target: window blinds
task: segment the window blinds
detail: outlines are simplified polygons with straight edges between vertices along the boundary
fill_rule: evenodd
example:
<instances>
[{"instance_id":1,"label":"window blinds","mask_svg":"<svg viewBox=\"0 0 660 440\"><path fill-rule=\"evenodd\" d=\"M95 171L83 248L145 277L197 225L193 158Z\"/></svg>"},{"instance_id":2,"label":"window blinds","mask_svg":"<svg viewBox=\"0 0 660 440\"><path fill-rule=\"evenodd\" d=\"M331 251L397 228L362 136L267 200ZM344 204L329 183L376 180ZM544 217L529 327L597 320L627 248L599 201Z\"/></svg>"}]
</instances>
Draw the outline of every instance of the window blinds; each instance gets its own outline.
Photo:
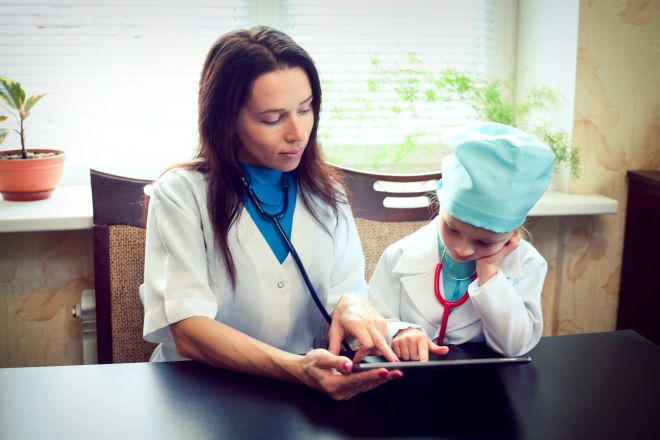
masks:
<instances>
[{"instance_id":1,"label":"window blinds","mask_svg":"<svg viewBox=\"0 0 660 440\"><path fill-rule=\"evenodd\" d=\"M284 28L315 58L323 83L323 105L319 133L330 160L363 168L408 171L423 169L437 169L442 151L438 138L444 129L475 119L475 115L467 105L441 100L433 81L441 70L448 68L467 70L479 75L491 75L493 67L492 51L494 43L493 2L485 0L421 0L399 1L337 0L330 2L307 0L289 0L283 14Z\"/></svg>"},{"instance_id":2,"label":"window blinds","mask_svg":"<svg viewBox=\"0 0 660 440\"><path fill-rule=\"evenodd\" d=\"M34 108L27 121L27 147L64 149L68 154L66 168L104 167L115 165L163 165L189 158L197 145L197 87L204 57L212 42L225 31L248 25L250 10L249 1L223 0L164 1L160 0L82 0L54 1L32 0L28 2L0 1L0 20L3 24L0 33L0 74L21 82L28 96L43 92L48 93ZM9 135L2 147L6 149L19 146L18 135Z\"/></svg>"},{"instance_id":3,"label":"window blinds","mask_svg":"<svg viewBox=\"0 0 660 440\"><path fill-rule=\"evenodd\" d=\"M439 102L428 98L432 84L423 79L445 67L464 68L487 76L492 69L491 48L500 43L493 34L493 0L328 1L316 0L115 0L21 1L0 0L0 74L20 81L29 95L47 92L27 120L27 147L64 149L68 154L65 170L71 181L87 177L89 166L104 169L129 166L159 168L190 157L197 144L197 88L203 60L214 39L229 30L266 22L287 32L310 53L318 65L323 83L323 101L320 135L328 157L337 163L374 169L387 169L387 163L396 171L438 168L439 158L429 159L427 151L441 154L438 138L444 128L471 119L470 109L456 102ZM18 148L18 136L10 133L0 149Z\"/></svg>"}]
</instances>

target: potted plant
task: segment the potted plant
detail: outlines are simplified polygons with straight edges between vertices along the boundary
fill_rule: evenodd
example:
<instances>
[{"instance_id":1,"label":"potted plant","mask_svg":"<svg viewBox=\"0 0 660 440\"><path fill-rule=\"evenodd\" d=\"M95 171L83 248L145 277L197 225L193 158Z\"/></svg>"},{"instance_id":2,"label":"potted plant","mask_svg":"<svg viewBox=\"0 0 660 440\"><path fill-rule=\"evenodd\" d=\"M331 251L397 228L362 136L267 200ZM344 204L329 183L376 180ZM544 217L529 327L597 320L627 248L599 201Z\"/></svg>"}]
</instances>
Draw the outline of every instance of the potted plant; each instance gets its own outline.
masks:
<instances>
[{"instance_id":1,"label":"potted plant","mask_svg":"<svg viewBox=\"0 0 660 440\"><path fill-rule=\"evenodd\" d=\"M24 201L39 200L48 198L61 178L65 156L64 151L49 149L26 149L26 140L25 119L29 116L33 106L46 94L38 94L26 99L26 95L20 83L9 78L0 76L0 102L18 122L18 129L13 129L20 137L21 149L0 151L0 192L5 200L12 201ZM0 144L9 133L9 129L0 129ZM0 122L5 121L8 117L3 115Z\"/></svg>"}]
</instances>

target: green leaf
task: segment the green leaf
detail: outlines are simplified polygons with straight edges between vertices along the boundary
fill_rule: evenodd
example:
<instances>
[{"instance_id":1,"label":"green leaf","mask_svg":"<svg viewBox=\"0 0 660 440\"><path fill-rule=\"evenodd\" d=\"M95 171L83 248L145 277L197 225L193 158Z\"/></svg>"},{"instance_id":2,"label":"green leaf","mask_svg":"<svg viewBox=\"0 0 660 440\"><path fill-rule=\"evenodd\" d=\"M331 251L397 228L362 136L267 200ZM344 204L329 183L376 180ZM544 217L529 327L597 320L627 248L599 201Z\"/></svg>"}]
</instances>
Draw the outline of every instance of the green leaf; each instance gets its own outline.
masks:
<instances>
[{"instance_id":1,"label":"green leaf","mask_svg":"<svg viewBox=\"0 0 660 440\"><path fill-rule=\"evenodd\" d=\"M9 132L9 130L7 129L0 129L0 143L2 143L6 137Z\"/></svg>"},{"instance_id":2,"label":"green leaf","mask_svg":"<svg viewBox=\"0 0 660 440\"><path fill-rule=\"evenodd\" d=\"M24 110L25 114L25 118L26 117L28 116L31 109L44 95L45 97L45 93L35 95L29 98L25 104Z\"/></svg>"},{"instance_id":3,"label":"green leaf","mask_svg":"<svg viewBox=\"0 0 660 440\"><path fill-rule=\"evenodd\" d=\"M409 63L412 64L420 64L421 62L417 56L415 52L409 51L407 53L409 59Z\"/></svg>"},{"instance_id":4,"label":"green leaf","mask_svg":"<svg viewBox=\"0 0 660 440\"><path fill-rule=\"evenodd\" d=\"M16 109L14 105L13 101L14 100L10 101L11 98L9 94L5 92L2 85L0 83L0 103L8 109Z\"/></svg>"},{"instance_id":5,"label":"green leaf","mask_svg":"<svg viewBox=\"0 0 660 440\"><path fill-rule=\"evenodd\" d=\"M19 110L22 108L25 98L25 93L20 84L16 81L4 76L0 76L0 99L9 109Z\"/></svg>"}]
</instances>

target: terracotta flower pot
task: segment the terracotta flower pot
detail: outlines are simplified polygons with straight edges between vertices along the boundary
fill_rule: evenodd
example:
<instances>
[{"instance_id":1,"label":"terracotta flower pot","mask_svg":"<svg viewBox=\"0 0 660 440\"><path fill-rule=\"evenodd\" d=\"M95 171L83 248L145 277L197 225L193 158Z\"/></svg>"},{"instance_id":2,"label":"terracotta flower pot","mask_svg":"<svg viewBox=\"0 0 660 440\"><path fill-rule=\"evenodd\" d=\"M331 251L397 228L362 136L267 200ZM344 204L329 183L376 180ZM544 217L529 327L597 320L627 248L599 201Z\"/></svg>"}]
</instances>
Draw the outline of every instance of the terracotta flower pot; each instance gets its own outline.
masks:
<instances>
[{"instance_id":1,"label":"terracotta flower pot","mask_svg":"<svg viewBox=\"0 0 660 440\"><path fill-rule=\"evenodd\" d=\"M56 153L56 155L23 159L4 159L0 157L0 192L5 200L12 201L29 201L45 199L49 197L62 176L65 155L63 151L46 149L29 149L30 153ZM10 151L0 151L0 154L20 154L20 150L12 150Z\"/></svg>"}]
</instances>

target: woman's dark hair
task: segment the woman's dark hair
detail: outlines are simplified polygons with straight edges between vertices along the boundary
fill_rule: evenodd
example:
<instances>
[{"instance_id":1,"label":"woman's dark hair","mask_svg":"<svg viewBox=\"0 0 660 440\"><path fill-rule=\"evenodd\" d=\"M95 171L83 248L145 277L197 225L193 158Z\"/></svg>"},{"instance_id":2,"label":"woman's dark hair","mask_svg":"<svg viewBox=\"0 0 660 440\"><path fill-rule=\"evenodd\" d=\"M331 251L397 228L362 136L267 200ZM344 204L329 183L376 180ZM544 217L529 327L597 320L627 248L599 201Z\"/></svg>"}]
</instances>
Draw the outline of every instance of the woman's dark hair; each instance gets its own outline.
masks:
<instances>
[{"instance_id":1,"label":"woman's dark hair","mask_svg":"<svg viewBox=\"0 0 660 440\"><path fill-rule=\"evenodd\" d=\"M236 30L222 36L213 44L206 57L200 82L198 106L199 113L198 124L200 142L194 160L181 166L205 173L208 181L207 205L218 248L222 254L233 284L236 284L236 270L228 242L228 231L241 212L244 190L241 182L242 170L238 162L238 150L237 121L239 112L249 99L256 79L265 73L288 68L303 68L311 85L313 98L312 105L314 124L299 165L293 172L298 183L298 190L305 205L320 224L319 209L311 195L317 196L330 207L338 219L338 204L346 200L338 189L337 182L349 193L337 172L323 160L321 149L317 142L317 133L321 104L321 90L319 76L313 61L309 55L287 35L273 28L259 26L248 30Z\"/></svg>"}]
</instances>

